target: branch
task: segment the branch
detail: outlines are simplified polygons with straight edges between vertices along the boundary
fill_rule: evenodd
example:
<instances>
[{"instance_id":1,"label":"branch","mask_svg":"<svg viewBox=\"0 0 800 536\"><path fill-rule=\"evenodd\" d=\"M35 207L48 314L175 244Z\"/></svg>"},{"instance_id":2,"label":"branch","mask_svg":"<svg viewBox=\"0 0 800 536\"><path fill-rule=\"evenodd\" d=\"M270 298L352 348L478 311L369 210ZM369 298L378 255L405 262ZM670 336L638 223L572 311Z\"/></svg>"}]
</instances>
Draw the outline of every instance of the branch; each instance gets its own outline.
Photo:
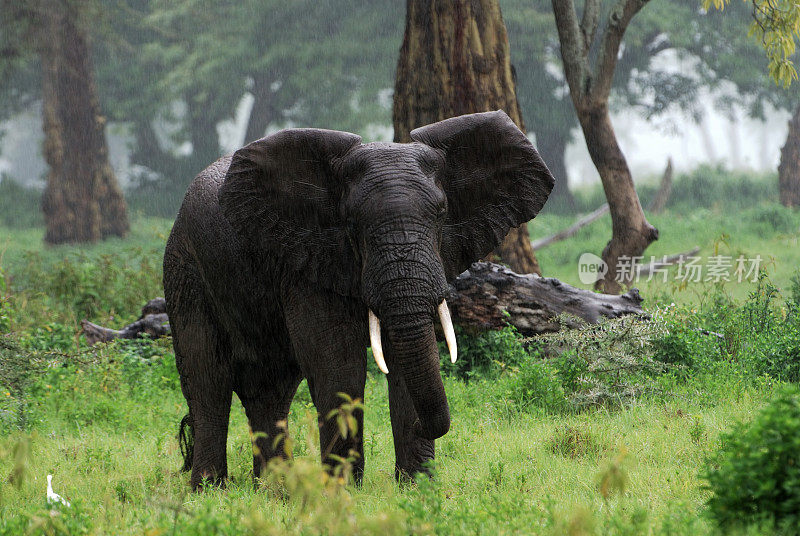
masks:
<instances>
[{"instance_id":1,"label":"branch","mask_svg":"<svg viewBox=\"0 0 800 536\"><path fill-rule=\"evenodd\" d=\"M582 33L584 49L584 56L588 56L599 22L600 6L601 2L597 0L586 0L582 20L580 26L581 33Z\"/></svg>"},{"instance_id":2,"label":"branch","mask_svg":"<svg viewBox=\"0 0 800 536\"><path fill-rule=\"evenodd\" d=\"M531 242L532 248L536 251L553 243L563 240L572 236L578 232L583 227L598 219L609 211L609 205L606 203L591 213L584 216L577 220L573 225L550 236Z\"/></svg>"},{"instance_id":3,"label":"branch","mask_svg":"<svg viewBox=\"0 0 800 536\"><path fill-rule=\"evenodd\" d=\"M639 277L650 274L653 271L659 268L671 265L682 261L687 257L691 257L697 254L701 249L696 245L692 250L682 253L666 256L662 260L653 262L646 265L640 265L637 269L637 276Z\"/></svg>"},{"instance_id":4,"label":"branch","mask_svg":"<svg viewBox=\"0 0 800 536\"><path fill-rule=\"evenodd\" d=\"M578 22L573 0L552 0L552 5L559 37L561 55L565 74L570 90L573 101L581 100L585 94L584 80L588 77L588 55L584 50L583 37Z\"/></svg>"},{"instance_id":5,"label":"branch","mask_svg":"<svg viewBox=\"0 0 800 536\"><path fill-rule=\"evenodd\" d=\"M607 27L604 33L598 60L594 74L594 85L592 90L594 100L607 100L610 92L616 65L618 58L620 45L627 27L634 15L646 4L648 0L619 0L610 13Z\"/></svg>"}]
</instances>

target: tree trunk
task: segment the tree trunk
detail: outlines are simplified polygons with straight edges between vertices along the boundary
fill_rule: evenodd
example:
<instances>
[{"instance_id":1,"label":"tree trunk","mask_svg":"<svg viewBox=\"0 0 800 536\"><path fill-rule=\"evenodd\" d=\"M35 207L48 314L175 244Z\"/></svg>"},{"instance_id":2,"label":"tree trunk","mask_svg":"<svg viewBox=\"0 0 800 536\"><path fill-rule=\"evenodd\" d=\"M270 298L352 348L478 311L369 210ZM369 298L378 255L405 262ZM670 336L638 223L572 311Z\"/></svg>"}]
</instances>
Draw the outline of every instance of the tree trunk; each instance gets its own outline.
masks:
<instances>
[{"instance_id":1,"label":"tree trunk","mask_svg":"<svg viewBox=\"0 0 800 536\"><path fill-rule=\"evenodd\" d=\"M648 211L654 214L657 214L663 211L667 203L668 203L671 192L673 175L673 165L671 157L669 156L665 170L660 183L659 188L650 204Z\"/></svg>"},{"instance_id":2,"label":"tree trunk","mask_svg":"<svg viewBox=\"0 0 800 536\"><path fill-rule=\"evenodd\" d=\"M779 180L779 189L780 201L784 206L791 207L796 207L800 206L800 104L794 111L793 116L789 123L789 130L786 142L781 151L781 158L778 170Z\"/></svg>"},{"instance_id":3,"label":"tree trunk","mask_svg":"<svg viewBox=\"0 0 800 536\"><path fill-rule=\"evenodd\" d=\"M206 110L206 104L194 101L190 96L187 100L189 106L187 119L192 147L192 153L187 163L190 170L190 176L196 175L221 156L218 133L216 128L218 119Z\"/></svg>"},{"instance_id":4,"label":"tree trunk","mask_svg":"<svg viewBox=\"0 0 800 536\"><path fill-rule=\"evenodd\" d=\"M577 210L575 199L569 187L565 159L567 140L560 136L555 136L550 133L540 136L537 130L537 145L540 153L555 179L555 184L547 203L549 208L573 213Z\"/></svg>"},{"instance_id":5,"label":"tree trunk","mask_svg":"<svg viewBox=\"0 0 800 536\"><path fill-rule=\"evenodd\" d=\"M271 78L263 75L255 78L252 93L254 100L247 126L245 137L245 143L249 143L264 136L267 128L271 122L275 119L275 112L272 100Z\"/></svg>"},{"instance_id":6,"label":"tree trunk","mask_svg":"<svg viewBox=\"0 0 800 536\"><path fill-rule=\"evenodd\" d=\"M46 223L45 242L52 244L96 241L111 235L125 236L129 228L125 202L108 160L108 152L104 132L105 118L101 116L89 54L89 47L86 37L78 26L74 9L64 2L54 2L44 17L44 42L42 47L44 155L50 169L42 202Z\"/></svg>"},{"instance_id":7,"label":"tree trunk","mask_svg":"<svg viewBox=\"0 0 800 536\"><path fill-rule=\"evenodd\" d=\"M626 160L619 146L610 120L608 105L613 78L623 36L630 21L648 0L617 0L609 12L607 21L598 34L600 16L604 6L602 0L584 0L582 17L579 22L573 0L551 0L558 32L563 66L573 104L583 131L589 153L600 175L612 218L612 237L601 254L606 265L606 273L595 284L596 289L608 293L619 293L623 285L632 282L633 269L621 270L617 262L625 257L629 261L643 253L650 243L658 238L658 231L646 220Z\"/></svg>"},{"instance_id":8,"label":"tree trunk","mask_svg":"<svg viewBox=\"0 0 800 536\"><path fill-rule=\"evenodd\" d=\"M633 183L633 179L625 158L618 144L611 122L607 106L603 105L577 109L579 121L583 130L591 158L600 175L604 191L609 204L612 220L612 238L603 250L602 257L608 268L604 277L595 284L597 290L607 293L620 293L622 286L632 283L633 270L618 270L618 262L622 257L631 258L642 255L649 244L658 238L658 231L646 219Z\"/></svg>"},{"instance_id":9,"label":"tree trunk","mask_svg":"<svg viewBox=\"0 0 800 536\"><path fill-rule=\"evenodd\" d=\"M510 58L508 39L498 0L408 0L405 33L397 69L393 108L394 141L399 142L410 142L410 131L418 127L459 115L503 109L524 133L525 129L517 99ZM514 270L521 273L541 273L530 243L526 224L514 229L497 249L496 254Z\"/></svg>"}]
</instances>

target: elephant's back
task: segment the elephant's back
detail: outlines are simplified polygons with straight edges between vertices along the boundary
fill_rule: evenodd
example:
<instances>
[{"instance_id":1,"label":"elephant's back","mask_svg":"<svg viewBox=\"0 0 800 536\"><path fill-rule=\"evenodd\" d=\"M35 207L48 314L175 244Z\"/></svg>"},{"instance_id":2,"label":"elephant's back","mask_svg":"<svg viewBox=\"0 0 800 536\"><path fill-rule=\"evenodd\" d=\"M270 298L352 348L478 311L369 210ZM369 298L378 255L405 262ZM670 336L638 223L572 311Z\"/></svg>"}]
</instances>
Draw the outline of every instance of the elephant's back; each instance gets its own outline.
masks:
<instances>
[{"instance_id":1,"label":"elephant's back","mask_svg":"<svg viewBox=\"0 0 800 536\"><path fill-rule=\"evenodd\" d=\"M187 300L186 294L198 294L222 324L235 323L248 315L254 314L258 306L253 297L262 294L259 283L253 276L253 268L249 255L240 238L223 215L218 202L218 193L231 163L231 156L225 156L210 165L193 180L188 189L167 243L164 261L164 281L165 293L170 309L180 309Z\"/></svg>"}]
</instances>

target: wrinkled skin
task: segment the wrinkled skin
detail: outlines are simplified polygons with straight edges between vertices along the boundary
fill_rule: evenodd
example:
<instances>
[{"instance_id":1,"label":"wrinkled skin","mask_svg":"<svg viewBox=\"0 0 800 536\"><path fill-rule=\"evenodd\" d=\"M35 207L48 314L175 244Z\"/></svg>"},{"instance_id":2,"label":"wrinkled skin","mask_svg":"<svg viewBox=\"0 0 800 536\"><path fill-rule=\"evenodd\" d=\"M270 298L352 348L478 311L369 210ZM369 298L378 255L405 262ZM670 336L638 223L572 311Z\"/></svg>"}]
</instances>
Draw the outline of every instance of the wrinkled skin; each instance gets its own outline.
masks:
<instances>
[{"instance_id":1,"label":"wrinkled skin","mask_svg":"<svg viewBox=\"0 0 800 536\"><path fill-rule=\"evenodd\" d=\"M388 373L389 401L398 479L424 470L423 463L434 458L434 440L449 431L450 413L440 374L434 324L449 281L495 247L510 229L534 217L546 200L554 181L535 149L503 111L465 115L412 131L413 144L363 143L358 135L314 129L286 129L250 144L207 168L191 184L170 236L165 253L164 282L178 368L194 434L191 484L195 488L205 480L221 483L227 475L226 440L232 393L236 391L257 438L253 472L258 477L266 460L283 454L281 445L273 446L277 422L286 419L298 383L305 377L320 418L321 451L345 457L352 448L359 454L353 474L360 483L364 468L362 435L343 441L323 416L341 403L338 392L363 399L366 372L367 322L369 308L380 318ZM363 430L363 414L358 413L359 430Z\"/></svg>"}]
</instances>

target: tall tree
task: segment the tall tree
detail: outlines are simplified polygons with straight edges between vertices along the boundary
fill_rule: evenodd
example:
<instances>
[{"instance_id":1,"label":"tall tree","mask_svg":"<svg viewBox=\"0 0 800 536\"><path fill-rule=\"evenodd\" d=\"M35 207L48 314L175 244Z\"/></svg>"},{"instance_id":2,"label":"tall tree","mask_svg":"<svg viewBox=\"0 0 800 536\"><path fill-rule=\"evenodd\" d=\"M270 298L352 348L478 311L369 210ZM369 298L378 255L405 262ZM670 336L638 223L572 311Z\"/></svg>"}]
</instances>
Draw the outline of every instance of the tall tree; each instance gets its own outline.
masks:
<instances>
[{"instance_id":1,"label":"tall tree","mask_svg":"<svg viewBox=\"0 0 800 536\"><path fill-rule=\"evenodd\" d=\"M779 188L780 202L787 207L800 207L800 104L794 111L793 116L789 123L789 131L786 142L781 151L781 158L778 170L779 180Z\"/></svg>"},{"instance_id":2,"label":"tall tree","mask_svg":"<svg viewBox=\"0 0 800 536\"><path fill-rule=\"evenodd\" d=\"M608 268L604 277L597 281L596 288L607 293L619 293L622 284L630 283L634 271L617 269L619 258L640 256L649 245L658 238L658 230L647 221L635 189L630 169L619 145L609 116L609 100L614 73L624 32L633 17L645 4L647 0L618 0L611 9L602 31L598 32L602 8L601 0L585 0L580 23L573 0L552 0L561 49L562 61L571 96L592 160L600 175L612 218L612 237L601 254Z\"/></svg>"},{"instance_id":3,"label":"tall tree","mask_svg":"<svg viewBox=\"0 0 800 536\"><path fill-rule=\"evenodd\" d=\"M522 131L525 127L516 96L507 35L498 0L408 0L405 33L396 72L393 114L394 138L395 142L409 142L411 129L458 115L503 109ZM542 273L531 246L526 223L510 232L495 253L517 273Z\"/></svg>"},{"instance_id":4,"label":"tall tree","mask_svg":"<svg viewBox=\"0 0 800 536\"><path fill-rule=\"evenodd\" d=\"M254 98L243 141L248 142L264 135L268 128L279 128L286 125L323 127L364 133L368 123L386 124L390 118L389 105L379 96L391 88L396 46L402 32L401 4L393 0L376 0L366 4L360 0L243 0L237 3L200 0L104 0L107 4L122 5L126 12L111 17L112 34L98 43L98 75L105 104L113 119L130 125L136 140L131 160L164 178L146 185L178 201L191 177L223 151L216 129L220 122L234 118L244 95Z\"/></svg>"},{"instance_id":5,"label":"tall tree","mask_svg":"<svg viewBox=\"0 0 800 536\"><path fill-rule=\"evenodd\" d=\"M28 48L27 52L38 52L41 69L41 90L45 139L43 152L49 167L47 183L42 202L46 225L45 241L52 244L71 242L91 242L110 236L124 236L129 228L124 198L109 163L104 130L105 120L100 111L91 60L89 42L83 27L84 17L91 6L68 0L27 0L14 3L4 2L3 26L25 28L16 35L27 43L18 43L21 50Z\"/></svg>"}]
</instances>

